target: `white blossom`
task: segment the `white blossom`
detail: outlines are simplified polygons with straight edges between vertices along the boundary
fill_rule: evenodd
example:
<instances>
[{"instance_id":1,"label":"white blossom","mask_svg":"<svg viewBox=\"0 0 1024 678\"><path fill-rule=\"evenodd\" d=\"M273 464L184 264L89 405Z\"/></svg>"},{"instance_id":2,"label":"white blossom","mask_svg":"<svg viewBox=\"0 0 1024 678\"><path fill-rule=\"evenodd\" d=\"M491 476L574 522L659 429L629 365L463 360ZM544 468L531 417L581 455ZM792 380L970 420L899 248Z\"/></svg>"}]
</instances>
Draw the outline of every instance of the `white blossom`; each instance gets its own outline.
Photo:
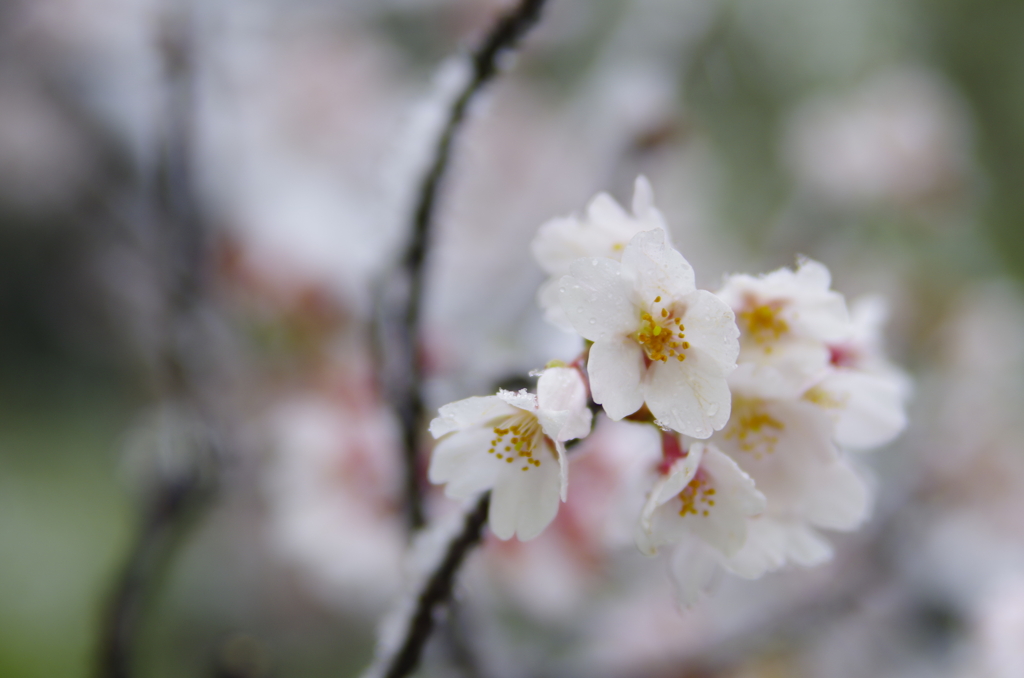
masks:
<instances>
[{"instance_id":1,"label":"white blossom","mask_svg":"<svg viewBox=\"0 0 1024 678\"><path fill-rule=\"evenodd\" d=\"M842 295L830 289L831 275L825 266L813 260L802 259L795 270L783 268L758 277L742 274L729 276L717 294L734 310L741 333L739 363L747 363L738 369L765 381L788 387L792 393L801 392L820 376L830 361L829 343L840 342L849 337L851 332L850 318Z\"/></svg>"},{"instance_id":2,"label":"white blossom","mask_svg":"<svg viewBox=\"0 0 1024 678\"><path fill-rule=\"evenodd\" d=\"M666 473L660 475L649 495L643 510L636 539L640 550L653 556L659 547L677 543L694 534L726 556L734 554L746 540L746 525L749 518L759 514L765 509L765 499L752 480L735 462L711 444L695 442L686 455L673 463Z\"/></svg>"},{"instance_id":3,"label":"white blossom","mask_svg":"<svg viewBox=\"0 0 1024 678\"><path fill-rule=\"evenodd\" d=\"M672 569L679 601L684 606L694 602L698 593L707 586L717 568L715 561L735 555L746 543L748 526L752 519L765 510L766 500L753 481L736 463L712 445L695 441L686 455L674 462L668 470L660 475L648 496L636 533L636 542L639 550L653 556L660 547L676 545ZM693 544L695 538L702 544Z\"/></svg>"},{"instance_id":4,"label":"white blossom","mask_svg":"<svg viewBox=\"0 0 1024 678\"><path fill-rule=\"evenodd\" d=\"M560 301L575 330L593 343L589 351L588 370L593 398L613 420L621 420L645 404L662 425L694 438L706 438L728 421L730 406L730 394L726 379L735 366L738 349L738 331L732 310L715 295L696 288L692 268L682 255L668 244L663 230L640 232L628 242L620 262L605 258L577 259L560 283Z\"/></svg>"},{"instance_id":5,"label":"white blossom","mask_svg":"<svg viewBox=\"0 0 1024 678\"><path fill-rule=\"evenodd\" d=\"M429 428L435 438L443 438L435 448L429 469L430 482L446 484L444 493L452 499L468 499L482 491L492 488L489 521L492 532L503 540L516 535L521 540L531 539L541 533L557 514L559 501L566 499L568 476L564 442L589 434L592 415L587 406L586 388L579 372L572 368L552 368L544 371L538 380L537 394L500 390L496 396L472 397L443 406Z\"/></svg>"},{"instance_id":6,"label":"white blossom","mask_svg":"<svg viewBox=\"0 0 1024 678\"><path fill-rule=\"evenodd\" d=\"M584 216L574 215L552 219L542 225L532 243L534 257L550 278L539 289L537 299L549 322L567 331L572 331L573 327L560 304L559 293L561 277L569 273L571 264L581 257L602 257L619 261L630 239L639 232L654 230L667 231L664 218L654 204L652 187L645 177L639 175L635 181L631 215L606 193L600 193L589 201Z\"/></svg>"},{"instance_id":7,"label":"white blossom","mask_svg":"<svg viewBox=\"0 0 1024 678\"><path fill-rule=\"evenodd\" d=\"M887 309L883 300L877 297L865 297L854 304L851 314L852 322L850 335L846 340L829 344L830 363L823 376L803 397L826 409L835 422L835 441L845 449L869 449L888 443L902 431L906 424L905 403L911 393L911 383L907 376L885 358L881 340L881 328L887 317Z\"/></svg>"},{"instance_id":8,"label":"white blossom","mask_svg":"<svg viewBox=\"0 0 1024 678\"><path fill-rule=\"evenodd\" d=\"M834 444L834 426L828 414L814 404L802 399L752 397L741 392L735 394L731 422L711 440L750 476L767 501L764 513L748 523L747 539L742 548L722 559L723 567L745 578L757 578L790 562L803 565L816 565L830 558L833 551L816 529L852 530L861 525L869 513L870 495L867 485Z\"/></svg>"}]
</instances>

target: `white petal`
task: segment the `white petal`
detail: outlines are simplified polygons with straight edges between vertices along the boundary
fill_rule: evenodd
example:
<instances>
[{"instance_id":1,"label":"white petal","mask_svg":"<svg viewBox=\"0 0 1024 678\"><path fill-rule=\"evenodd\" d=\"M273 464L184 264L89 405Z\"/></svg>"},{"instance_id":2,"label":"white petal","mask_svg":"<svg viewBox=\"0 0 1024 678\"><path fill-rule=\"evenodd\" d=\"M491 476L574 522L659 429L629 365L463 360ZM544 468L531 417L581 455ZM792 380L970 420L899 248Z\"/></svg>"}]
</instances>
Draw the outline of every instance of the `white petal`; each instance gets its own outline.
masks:
<instances>
[{"instance_id":1,"label":"white petal","mask_svg":"<svg viewBox=\"0 0 1024 678\"><path fill-rule=\"evenodd\" d=\"M590 381L592 397L596 403L601 404L609 417L617 421L637 411L644 403L644 395L641 384L645 370L643 349L634 340L626 338L595 342L590 349L587 368Z\"/></svg>"},{"instance_id":2,"label":"white petal","mask_svg":"<svg viewBox=\"0 0 1024 678\"><path fill-rule=\"evenodd\" d=\"M502 469L500 462L487 452L494 434L490 429L476 428L459 432L439 442L433 451L427 477L435 484L446 484L445 491L446 496L456 499L468 499L482 491L493 487Z\"/></svg>"},{"instance_id":3,"label":"white petal","mask_svg":"<svg viewBox=\"0 0 1024 678\"><path fill-rule=\"evenodd\" d=\"M677 604L684 609L689 608L699 600L701 594L712 587L720 570L715 554L700 542L681 543L674 551L671 560L671 572L675 587Z\"/></svg>"},{"instance_id":4,"label":"white petal","mask_svg":"<svg viewBox=\"0 0 1024 678\"><path fill-rule=\"evenodd\" d=\"M625 336L635 331L639 321L639 313L632 302L632 284L621 276L621 264L609 259L592 258L576 260L570 267L570 275L561 278L560 298L564 311L574 329L585 338L595 342Z\"/></svg>"},{"instance_id":5,"label":"white petal","mask_svg":"<svg viewBox=\"0 0 1024 678\"><path fill-rule=\"evenodd\" d=\"M904 410L905 388L903 380L897 375L873 374L839 369L820 383L819 387L829 394L840 406L834 410L837 417L835 436L841 446L856 449L867 449L886 444L898 435L906 425L906 414Z\"/></svg>"},{"instance_id":6,"label":"white petal","mask_svg":"<svg viewBox=\"0 0 1024 678\"><path fill-rule=\"evenodd\" d=\"M727 423L730 414L731 396L727 381L717 364L697 349L689 349L685 360L681 362L670 358L667 362L656 362L650 366L644 388L644 399L652 413L664 425L676 431L695 438L706 439Z\"/></svg>"},{"instance_id":7,"label":"white petal","mask_svg":"<svg viewBox=\"0 0 1024 678\"><path fill-rule=\"evenodd\" d=\"M638 175L634 184L634 191L632 201L632 210L634 215L639 216L643 214L654 207L654 202L653 189L648 179L643 175Z\"/></svg>"},{"instance_id":8,"label":"white petal","mask_svg":"<svg viewBox=\"0 0 1024 678\"><path fill-rule=\"evenodd\" d=\"M557 429L548 430L545 426L545 433L554 440L562 441L585 437L591 430L592 414L587 405L587 389L580 372L574 368L549 368L543 372L538 381L538 405L542 414L552 411L565 412L565 416ZM541 417L543 425L545 419Z\"/></svg>"},{"instance_id":9,"label":"white petal","mask_svg":"<svg viewBox=\"0 0 1024 678\"><path fill-rule=\"evenodd\" d=\"M666 233L660 230L651 230L639 233L631 239L622 256L623 275L630 277L635 281L635 288L641 302L649 306L658 295L667 301L680 299L695 290L694 270L681 254L668 244Z\"/></svg>"},{"instance_id":10,"label":"white petal","mask_svg":"<svg viewBox=\"0 0 1024 678\"><path fill-rule=\"evenodd\" d=\"M732 309L723 301L708 291L698 290L685 297L686 311L682 318L687 341L716 362L725 375L735 367L739 349L739 331Z\"/></svg>"},{"instance_id":11,"label":"white petal","mask_svg":"<svg viewBox=\"0 0 1024 678\"><path fill-rule=\"evenodd\" d=\"M537 301L544 313L545 320L558 328L567 332L575 332L575 331L566 314L560 300L561 277L547 279L538 290Z\"/></svg>"},{"instance_id":12,"label":"white petal","mask_svg":"<svg viewBox=\"0 0 1024 678\"><path fill-rule=\"evenodd\" d=\"M520 462L513 463L499 478L492 493L489 515L490 528L498 538L506 540L515 535L522 541L532 539L542 532L557 514L562 482L562 465L546 455L539 467L531 467L526 471L522 471Z\"/></svg>"},{"instance_id":13,"label":"white petal","mask_svg":"<svg viewBox=\"0 0 1024 678\"><path fill-rule=\"evenodd\" d=\"M572 262L579 257L591 256L595 253L589 237L589 228L575 217L564 217L553 219L543 224L531 244L533 256L548 275L559 277L567 273Z\"/></svg>"},{"instance_id":14,"label":"white petal","mask_svg":"<svg viewBox=\"0 0 1024 678\"><path fill-rule=\"evenodd\" d=\"M606 193L603 192L596 195L588 204L586 209L587 219L593 222L599 222L605 224L619 224L623 222L631 221L630 215L622 208L616 200Z\"/></svg>"},{"instance_id":15,"label":"white petal","mask_svg":"<svg viewBox=\"0 0 1024 678\"><path fill-rule=\"evenodd\" d=\"M805 515L809 522L820 527L839 530L852 530L860 526L868 518L871 502L871 497L867 484L852 467L840 459L819 470L817 481L804 501Z\"/></svg>"},{"instance_id":16,"label":"white petal","mask_svg":"<svg viewBox=\"0 0 1024 678\"><path fill-rule=\"evenodd\" d=\"M668 238L667 227L663 216L654 204L653 190L648 180L641 174L635 181L632 203L632 210L637 222L636 232L657 229L665 231Z\"/></svg>"},{"instance_id":17,"label":"white petal","mask_svg":"<svg viewBox=\"0 0 1024 678\"><path fill-rule=\"evenodd\" d=\"M657 483L651 493L655 500L656 505L662 505L677 496L691 481L699 468L707 446L702 443L694 443L685 457L678 460L673 464L669 472L661 483Z\"/></svg>"},{"instance_id":18,"label":"white petal","mask_svg":"<svg viewBox=\"0 0 1024 678\"><path fill-rule=\"evenodd\" d=\"M766 573L779 569L786 563L787 539L784 528L778 522L768 517L762 517L751 520L748 524L747 540L741 549L723 561L724 567L734 574L747 579L758 579Z\"/></svg>"},{"instance_id":19,"label":"white petal","mask_svg":"<svg viewBox=\"0 0 1024 678\"><path fill-rule=\"evenodd\" d=\"M698 470L704 450L703 444L695 444L687 455L674 463L667 474L659 476L649 493L641 513L639 524L640 533L636 539L638 548L647 555L653 555L658 547L663 545L663 538L655 537L653 522L655 511L661 506L677 497L690 482Z\"/></svg>"},{"instance_id":20,"label":"white petal","mask_svg":"<svg viewBox=\"0 0 1024 678\"><path fill-rule=\"evenodd\" d=\"M749 579L756 579L768 572L777 570L789 562L805 566L812 566L820 564L831 558L832 550L829 544L812 529L798 523L784 522L765 517L753 520L749 522L747 540L742 549L731 557L723 561L724 567L734 574Z\"/></svg>"},{"instance_id":21,"label":"white petal","mask_svg":"<svg viewBox=\"0 0 1024 678\"><path fill-rule=\"evenodd\" d=\"M500 416L507 416L517 411L496 396L477 396L446 404L439 409L439 417L432 420L430 427L430 432L434 438L438 438L449 433L471 426L481 424Z\"/></svg>"},{"instance_id":22,"label":"white petal","mask_svg":"<svg viewBox=\"0 0 1024 678\"><path fill-rule=\"evenodd\" d=\"M787 545L788 556L791 562L807 567L816 566L828 561L833 557L832 546L813 529L799 525L793 525L790 530Z\"/></svg>"}]
</instances>

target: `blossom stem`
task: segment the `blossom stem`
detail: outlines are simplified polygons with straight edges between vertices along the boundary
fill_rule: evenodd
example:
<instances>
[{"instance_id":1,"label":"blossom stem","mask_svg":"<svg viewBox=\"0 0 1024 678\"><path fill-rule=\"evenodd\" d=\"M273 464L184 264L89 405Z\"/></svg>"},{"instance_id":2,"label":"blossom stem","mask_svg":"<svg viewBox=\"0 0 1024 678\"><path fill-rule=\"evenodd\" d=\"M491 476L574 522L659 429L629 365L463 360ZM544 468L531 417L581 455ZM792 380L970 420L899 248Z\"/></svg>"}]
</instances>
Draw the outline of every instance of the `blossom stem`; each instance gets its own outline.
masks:
<instances>
[{"instance_id":1,"label":"blossom stem","mask_svg":"<svg viewBox=\"0 0 1024 678\"><path fill-rule=\"evenodd\" d=\"M403 375L402 391L393 398L402 429L405 460L405 488L407 519L412 529L424 525L422 503L423 490L418 458L420 430L424 415L424 400L421 392L423 369L419 353L419 327L424 284L424 266L435 215L439 188L448 168L454 141L465 120L470 103L500 71L500 58L516 46L529 29L537 22L546 0L522 0L497 20L478 49L471 56L472 74L452 104L429 165L422 179L413 215L411 237L401 262L407 281L405 305L395 332L399 334L400 369L396 372Z\"/></svg>"},{"instance_id":2,"label":"blossom stem","mask_svg":"<svg viewBox=\"0 0 1024 678\"><path fill-rule=\"evenodd\" d=\"M433 630L437 611L450 602L455 577L469 551L481 541L490 503L490 492L486 492L478 501L474 508L466 515L463 528L450 542L443 558L435 570L430 574L418 596L416 605L399 648L392 658L384 674L385 678L402 678L414 672L419 664L423 649Z\"/></svg>"}]
</instances>

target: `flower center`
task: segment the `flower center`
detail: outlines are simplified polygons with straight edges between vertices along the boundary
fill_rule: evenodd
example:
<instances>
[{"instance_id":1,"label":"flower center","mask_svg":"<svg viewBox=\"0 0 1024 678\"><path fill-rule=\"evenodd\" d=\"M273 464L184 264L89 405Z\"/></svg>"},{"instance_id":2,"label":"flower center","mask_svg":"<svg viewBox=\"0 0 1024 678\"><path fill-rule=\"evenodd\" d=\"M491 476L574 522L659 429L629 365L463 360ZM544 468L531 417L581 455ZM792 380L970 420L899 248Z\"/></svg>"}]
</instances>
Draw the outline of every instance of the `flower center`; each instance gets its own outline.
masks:
<instances>
[{"instance_id":1,"label":"flower center","mask_svg":"<svg viewBox=\"0 0 1024 678\"><path fill-rule=\"evenodd\" d=\"M747 310L741 311L738 315L740 319L745 325L747 332L757 343L762 344L778 340L781 336L789 331L788 323L781 316L782 304L778 302L765 303L767 304L751 305Z\"/></svg>"},{"instance_id":2,"label":"flower center","mask_svg":"<svg viewBox=\"0 0 1024 678\"><path fill-rule=\"evenodd\" d=\"M685 360L684 350L689 349L690 345L685 339L685 327L682 323L682 319L674 316L673 312L662 306L655 316L648 312L642 312L639 327L635 336L637 342L643 346L647 356L652 362L657 361L666 362L670 358L675 358L679 361ZM652 311L656 310L655 305L661 303L661 296L657 296L651 306Z\"/></svg>"},{"instance_id":3,"label":"flower center","mask_svg":"<svg viewBox=\"0 0 1024 678\"><path fill-rule=\"evenodd\" d=\"M532 467L541 467L541 458L535 458L534 453L542 443L544 437L542 428L537 418L529 412L522 411L503 420L493 427L494 438L490 442L489 454L494 454L498 460L502 460L509 464L514 463L517 458L524 464L522 471L528 471Z\"/></svg>"},{"instance_id":4,"label":"flower center","mask_svg":"<svg viewBox=\"0 0 1024 678\"><path fill-rule=\"evenodd\" d=\"M710 486L708 479L702 470L698 470L696 475L678 496L683 504L678 514L682 517L694 515L708 516L710 507L714 507L715 503L714 497L716 493L715 488Z\"/></svg>"},{"instance_id":5,"label":"flower center","mask_svg":"<svg viewBox=\"0 0 1024 678\"><path fill-rule=\"evenodd\" d=\"M774 451L779 439L779 433L785 428L784 424L770 415L756 402L736 397L733 402L732 416L724 434L725 440L736 440L741 451L753 453L755 459L760 459L766 454L770 454Z\"/></svg>"}]
</instances>

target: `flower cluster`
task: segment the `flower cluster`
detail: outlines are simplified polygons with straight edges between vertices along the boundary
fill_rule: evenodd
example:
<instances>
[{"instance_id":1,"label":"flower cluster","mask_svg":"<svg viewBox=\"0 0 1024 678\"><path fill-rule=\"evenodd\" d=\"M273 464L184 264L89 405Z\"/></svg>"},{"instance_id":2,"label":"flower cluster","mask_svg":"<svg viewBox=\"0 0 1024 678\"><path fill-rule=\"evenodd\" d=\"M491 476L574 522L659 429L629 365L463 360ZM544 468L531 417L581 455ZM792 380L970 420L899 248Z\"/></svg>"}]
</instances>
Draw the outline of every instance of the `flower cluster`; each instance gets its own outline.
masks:
<instances>
[{"instance_id":1,"label":"flower cluster","mask_svg":"<svg viewBox=\"0 0 1024 678\"><path fill-rule=\"evenodd\" d=\"M720 568L751 579L789 563L812 565L827 559L832 551L818 529L852 530L865 520L871 503L867 485L845 455L889 442L903 427L908 380L882 356L880 334L885 309L878 300L866 299L850 312L842 295L832 290L827 267L810 260L759 277L732 275L716 293L696 288L693 268L671 242L647 181L637 179L631 215L604 193L591 200L584 217L559 218L542 225L532 248L549 277L537 296L548 320L585 338L586 375L576 367L552 367L541 372L537 393L499 391L496 396L467 399L442 407L430 430L440 440L430 465L430 480L445 484L447 496L463 499L490 488L493 492L489 525L497 537L531 539L550 523L565 497L568 477L565 442L590 433L592 400L613 421L627 419L660 427L663 457L651 470L651 482L635 532L637 546L648 555L670 545L680 603L690 604Z\"/></svg>"}]
</instances>

